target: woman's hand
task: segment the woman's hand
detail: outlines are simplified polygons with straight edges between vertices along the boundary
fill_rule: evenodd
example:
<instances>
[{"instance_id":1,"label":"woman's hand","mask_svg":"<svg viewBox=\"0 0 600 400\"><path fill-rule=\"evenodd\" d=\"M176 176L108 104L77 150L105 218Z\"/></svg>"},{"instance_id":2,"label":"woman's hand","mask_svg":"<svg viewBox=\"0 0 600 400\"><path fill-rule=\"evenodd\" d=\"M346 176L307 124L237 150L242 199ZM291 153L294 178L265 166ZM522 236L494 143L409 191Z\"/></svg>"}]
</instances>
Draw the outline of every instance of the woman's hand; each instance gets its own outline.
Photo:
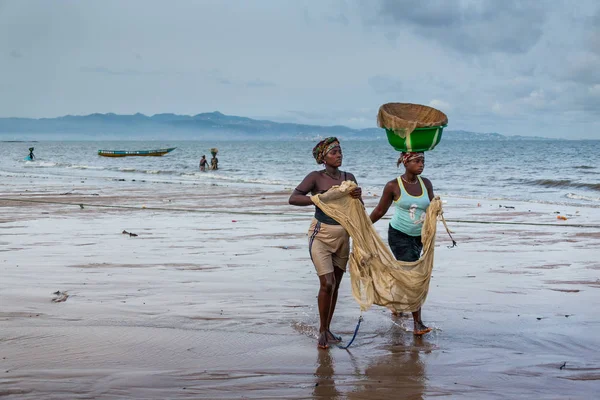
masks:
<instances>
[{"instance_id":1,"label":"woman's hand","mask_svg":"<svg viewBox=\"0 0 600 400\"><path fill-rule=\"evenodd\" d=\"M360 187L356 187L351 191L349 193L352 198L356 199L360 199L362 194L362 190Z\"/></svg>"}]
</instances>

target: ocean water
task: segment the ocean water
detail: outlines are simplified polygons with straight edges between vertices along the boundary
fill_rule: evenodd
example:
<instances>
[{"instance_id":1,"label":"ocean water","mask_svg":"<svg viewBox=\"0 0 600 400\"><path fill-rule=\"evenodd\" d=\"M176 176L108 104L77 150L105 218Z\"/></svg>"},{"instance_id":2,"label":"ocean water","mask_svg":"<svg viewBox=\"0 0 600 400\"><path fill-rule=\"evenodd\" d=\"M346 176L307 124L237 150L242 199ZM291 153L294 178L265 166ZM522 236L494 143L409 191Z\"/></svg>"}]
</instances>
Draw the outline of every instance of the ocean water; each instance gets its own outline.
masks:
<instances>
[{"instance_id":1,"label":"ocean water","mask_svg":"<svg viewBox=\"0 0 600 400\"><path fill-rule=\"evenodd\" d=\"M54 177L93 178L110 186L115 180L144 180L159 185L166 182L186 184L213 183L247 187L256 185L277 190L294 188L308 172L320 168L311 156L313 141L165 141L142 141L94 142L90 141L0 142L0 178L7 182L14 176L30 177L34 183L36 177ZM600 207L600 141L479 141L475 142L443 141L433 150L427 153L424 173L433 183L435 192L439 195L512 201L512 200ZM358 141L341 141L344 157L342 169L354 173L366 193L380 194L386 182L398 176L403 171L395 166L398 155L384 140ZM97 149L128 150L154 149L177 146L176 150L162 157L140 157L106 158L97 155ZM200 157L204 154L210 159L210 147L218 147L219 171L200 172L198 166ZM23 160L31 146L35 147L36 160L32 161Z\"/></svg>"}]
</instances>

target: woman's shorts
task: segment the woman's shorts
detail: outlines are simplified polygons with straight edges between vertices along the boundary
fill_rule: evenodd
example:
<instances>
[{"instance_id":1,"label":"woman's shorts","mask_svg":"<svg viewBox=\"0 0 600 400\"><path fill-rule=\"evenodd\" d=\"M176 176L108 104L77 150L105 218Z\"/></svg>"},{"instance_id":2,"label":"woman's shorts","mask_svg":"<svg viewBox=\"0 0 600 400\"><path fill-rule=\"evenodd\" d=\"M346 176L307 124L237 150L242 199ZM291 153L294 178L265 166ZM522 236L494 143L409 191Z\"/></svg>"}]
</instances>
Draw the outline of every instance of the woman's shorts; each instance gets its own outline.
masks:
<instances>
[{"instance_id":1,"label":"woman's shorts","mask_svg":"<svg viewBox=\"0 0 600 400\"><path fill-rule=\"evenodd\" d=\"M308 232L309 240L309 252L318 276L334 272L334 268L338 268L345 272L350 250L349 236L345 229L340 225L325 224L313 219Z\"/></svg>"},{"instance_id":2,"label":"woman's shorts","mask_svg":"<svg viewBox=\"0 0 600 400\"><path fill-rule=\"evenodd\" d=\"M410 236L394 228L390 224L388 232L388 243L392 252L397 260L408 262L417 261L420 257L423 246L421 239L421 236Z\"/></svg>"}]
</instances>

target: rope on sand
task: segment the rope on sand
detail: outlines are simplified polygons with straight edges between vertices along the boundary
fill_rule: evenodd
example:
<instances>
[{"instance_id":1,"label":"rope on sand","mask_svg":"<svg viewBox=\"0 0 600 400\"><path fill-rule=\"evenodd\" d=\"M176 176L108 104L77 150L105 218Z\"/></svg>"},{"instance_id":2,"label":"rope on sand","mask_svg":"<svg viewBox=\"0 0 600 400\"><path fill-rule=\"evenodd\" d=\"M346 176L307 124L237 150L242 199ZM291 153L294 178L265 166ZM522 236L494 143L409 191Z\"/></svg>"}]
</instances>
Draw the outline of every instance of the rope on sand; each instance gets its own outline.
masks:
<instances>
[{"instance_id":1,"label":"rope on sand","mask_svg":"<svg viewBox=\"0 0 600 400\"><path fill-rule=\"evenodd\" d=\"M310 213L302 214L298 213L280 212L244 211L217 210L211 209L193 209L181 208L159 207L133 206L119 205L111 205L87 203L77 203L42 200L7 198L0 198L0 201L7 201L29 203L51 204L82 207L80 206L115 209L139 210L201 213L227 214L244 215L266 215L264 216L276 215L306 217ZM483 221L455 219L445 219L446 222L473 224L506 225L548 226L556 227L589 228L600 229L600 225L584 224L541 223L521 222L495 221Z\"/></svg>"},{"instance_id":2,"label":"rope on sand","mask_svg":"<svg viewBox=\"0 0 600 400\"><path fill-rule=\"evenodd\" d=\"M358 322L356 327L352 338L349 343L345 346L343 346L337 345L338 348L343 349L347 349L351 346L357 335L360 325L363 320L362 312L361 315L359 317Z\"/></svg>"}]
</instances>

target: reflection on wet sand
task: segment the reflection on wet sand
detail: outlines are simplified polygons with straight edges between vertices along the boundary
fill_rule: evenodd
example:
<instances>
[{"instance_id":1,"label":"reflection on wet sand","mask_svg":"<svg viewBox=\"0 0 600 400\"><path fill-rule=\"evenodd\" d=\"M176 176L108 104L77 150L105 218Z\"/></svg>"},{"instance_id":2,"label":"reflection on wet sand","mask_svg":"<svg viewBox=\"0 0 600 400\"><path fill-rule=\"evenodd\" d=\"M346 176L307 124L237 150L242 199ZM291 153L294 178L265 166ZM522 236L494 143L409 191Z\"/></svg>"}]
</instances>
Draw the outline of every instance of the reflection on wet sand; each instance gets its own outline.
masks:
<instances>
[{"instance_id":1,"label":"reflection on wet sand","mask_svg":"<svg viewBox=\"0 0 600 400\"><path fill-rule=\"evenodd\" d=\"M330 351L318 351L317 366L314 376L315 376L315 383L313 393L313 399L330 399L334 400L340 398L341 393L336 389L334 375L334 359Z\"/></svg>"},{"instance_id":2,"label":"reflection on wet sand","mask_svg":"<svg viewBox=\"0 0 600 400\"><path fill-rule=\"evenodd\" d=\"M390 336L388 344L384 347L389 353L373 359L365 368L362 379L357 382L356 386L348 395L348 399L352 400L373 399L392 399L399 398L413 400L423 399L427 381L424 362L419 355L424 352L431 352L432 346L422 337L417 337L398 330L393 330Z\"/></svg>"},{"instance_id":3,"label":"reflection on wet sand","mask_svg":"<svg viewBox=\"0 0 600 400\"><path fill-rule=\"evenodd\" d=\"M416 337L399 329L394 329L386 335L387 343L383 343L372 349L373 356L369 357L353 355L352 351L344 352L340 350L318 351L314 378L313 399L348 399L352 400L375 399L423 399L427 390L427 381L425 364L422 355L429 353L436 347L428 342L425 337ZM335 362L336 356L342 364L341 370L336 373L335 368ZM353 367L348 370L348 361Z\"/></svg>"}]
</instances>

